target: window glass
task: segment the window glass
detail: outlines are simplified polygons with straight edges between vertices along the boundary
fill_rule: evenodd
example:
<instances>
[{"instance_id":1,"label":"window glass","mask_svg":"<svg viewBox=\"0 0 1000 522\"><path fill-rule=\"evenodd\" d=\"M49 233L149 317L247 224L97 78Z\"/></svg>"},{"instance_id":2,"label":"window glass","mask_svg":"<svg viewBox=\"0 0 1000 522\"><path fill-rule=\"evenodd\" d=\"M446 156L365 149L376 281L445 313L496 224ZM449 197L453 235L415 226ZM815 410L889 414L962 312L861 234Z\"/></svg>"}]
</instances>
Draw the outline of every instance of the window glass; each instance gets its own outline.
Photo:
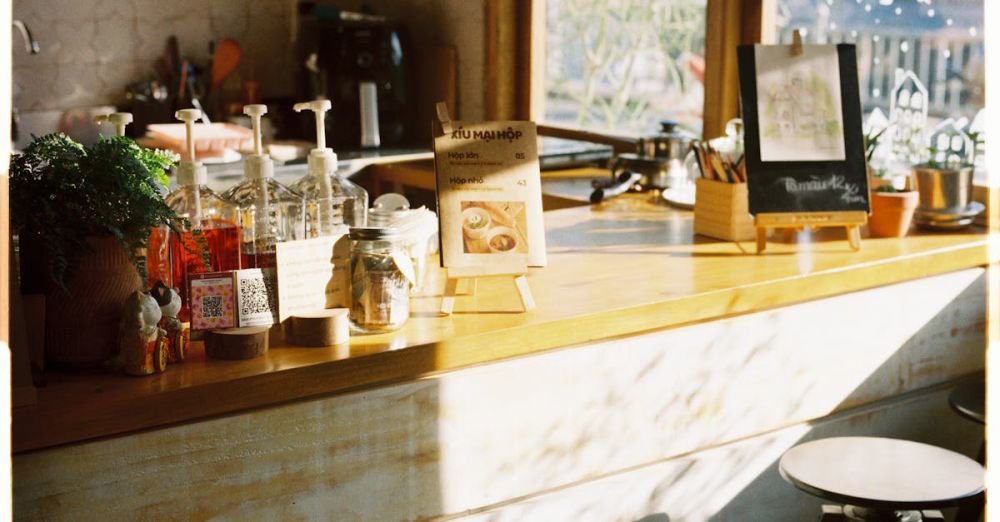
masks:
<instances>
[{"instance_id":1,"label":"window glass","mask_svg":"<svg viewBox=\"0 0 1000 522\"><path fill-rule=\"evenodd\" d=\"M672 119L700 135L702 123L706 0L547 0L546 83L545 120L550 123L633 134L646 134L657 129L661 120Z\"/></svg>"},{"instance_id":2,"label":"window glass","mask_svg":"<svg viewBox=\"0 0 1000 522\"><path fill-rule=\"evenodd\" d=\"M983 0L778 0L778 36L781 43L791 42L793 29L799 29L806 43L855 43L857 47L862 104L866 115L876 108L887 114L896 89L896 104L921 110L926 103L928 131L946 118L961 119L968 125L984 105L984 83Z\"/></svg>"}]
</instances>

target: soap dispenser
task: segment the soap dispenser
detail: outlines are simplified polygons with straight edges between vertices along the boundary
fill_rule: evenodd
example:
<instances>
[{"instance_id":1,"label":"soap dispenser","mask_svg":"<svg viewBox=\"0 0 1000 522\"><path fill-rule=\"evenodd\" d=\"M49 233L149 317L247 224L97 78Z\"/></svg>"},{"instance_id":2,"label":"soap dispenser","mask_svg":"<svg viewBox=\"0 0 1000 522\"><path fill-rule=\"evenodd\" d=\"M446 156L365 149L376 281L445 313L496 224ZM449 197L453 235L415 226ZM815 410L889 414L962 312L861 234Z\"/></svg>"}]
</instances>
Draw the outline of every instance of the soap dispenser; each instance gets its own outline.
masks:
<instances>
[{"instance_id":1,"label":"soap dispenser","mask_svg":"<svg viewBox=\"0 0 1000 522\"><path fill-rule=\"evenodd\" d=\"M315 116L317 145L308 155L308 174L291 186L305 196L307 208L306 217L306 224L309 237L332 235L337 225L345 224L352 227L362 227L366 225L368 194L364 189L339 173L337 167L337 156L331 148L326 147L325 124L325 114L331 107L330 100L316 100L293 105L294 111L312 110Z\"/></svg>"},{"instance_id":2,"label":"soap dispenser","mask_svg":"<svg viewBox=\"0 0 1000 522\"><path fill-rule=\"evenodd\" d=\"M267 112L266 105L252 104L244 106L244 114L250 116L253 130L253 154L244 158L244 180L227 191L223 197L237 208L239 219L238 224L241 230L241 264L243 268L268 268L276 266L276 243L304 238L304 198L297 192L274 180L274 168L272 159L262 151L260 124L261 116Z\"/></svg>"},{"instance_id":3,"label":"soap dispenser","mask_svg":"<svg viewBox=\"0 0 1000 522\"><path fill-rule=\"evenodd\" d=\"M97 115L94 118L95 123L100 124L105 122L109 122L115 126L117 136L125 136L125 127L133 121L133 116L131 113L123 112L113 112L115 113Z\"/></svg>"},{"instance_id":4,"label":"soap dispenser","mask_svg":"<svg viewBox=\"0 0 1000 522\"><path fill-rule=\"evenodd\" d=\"M180 162L176 171L177 189L166 196L165 202L178 216L187 220L191 227L180 235L167 231L168 242L170 280L165 283L178 289L183 304L181 315L187 318L189 274L241 269L240 250L240 237L235 207L218 195L207 186L207 171L204 165L197 161L193 137L194 123L203 117L202 111L195 109L181 109L174 116L185 123L188 158Z\"/></svg>"}]
</instances>

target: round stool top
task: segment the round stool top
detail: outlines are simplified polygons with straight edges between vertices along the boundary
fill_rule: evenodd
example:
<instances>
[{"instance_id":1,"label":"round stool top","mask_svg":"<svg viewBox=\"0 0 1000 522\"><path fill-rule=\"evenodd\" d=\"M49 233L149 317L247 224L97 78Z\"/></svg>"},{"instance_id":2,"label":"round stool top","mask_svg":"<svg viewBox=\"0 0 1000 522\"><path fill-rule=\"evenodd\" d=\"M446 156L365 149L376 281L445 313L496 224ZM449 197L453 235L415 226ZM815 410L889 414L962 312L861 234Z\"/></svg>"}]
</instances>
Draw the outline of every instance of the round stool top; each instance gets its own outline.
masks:
<instances>
[{"instance_id":1,"label":"round stool top","mask_svg":"<svg viewBox=\"0 0 1000 522\"><path fill-rule=\"evenodd\" d=\"M961 454L931 445L906 440L872 437L837 437L817 440L801 444L787 451L780 460L779 469L783 478L806 492L832 501L872 508L903 510L947 507L984 491L984 471L981 465Z\"/></svg>"},{"instance_id":2,"label":"round stool top","mask_svg":"<svg viewBox=\"0 0 1000 522\"><path fill-rule=\"evenodd\" d=\"M979 380L961 385L955 388L949 396L949 402L952 408L962 415L970 419L980 423L985 424L986 420L985 415L985 380Z\"/></svg>"}]
</instances>

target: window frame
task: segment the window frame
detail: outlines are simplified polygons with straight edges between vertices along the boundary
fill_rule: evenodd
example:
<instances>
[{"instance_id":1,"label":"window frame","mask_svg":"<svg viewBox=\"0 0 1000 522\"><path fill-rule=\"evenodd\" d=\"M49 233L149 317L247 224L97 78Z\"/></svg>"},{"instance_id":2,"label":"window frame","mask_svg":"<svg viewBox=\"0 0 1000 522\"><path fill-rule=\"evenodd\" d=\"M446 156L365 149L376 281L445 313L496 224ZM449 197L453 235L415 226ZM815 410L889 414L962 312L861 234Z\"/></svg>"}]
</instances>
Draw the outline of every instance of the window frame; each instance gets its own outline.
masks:
<instances>
[{"instance_id":1,"label":"window frame","mask_svg":"<svg viewBox=\"0 0 1000 522\"><path fill-rule=\"evenodd\" d=\"M488 119L525 119L539 122L541 134L555 132L564 137L584 129L550 125L544 123L545 83L545 0L486 0L487 43L486 62L486 115ZM706 35L703 119L703 137L715 137L723 134L726 121L739 115L739 94L736 49L738 44L771 43L775 41L775 19L777 0L706 0ZM623 138L607 132L609 138L618 142ZM513 78L513 82L503 82L501 78ZM593 138L594 132L586 132Z\"/></svg>"}]
</instances>

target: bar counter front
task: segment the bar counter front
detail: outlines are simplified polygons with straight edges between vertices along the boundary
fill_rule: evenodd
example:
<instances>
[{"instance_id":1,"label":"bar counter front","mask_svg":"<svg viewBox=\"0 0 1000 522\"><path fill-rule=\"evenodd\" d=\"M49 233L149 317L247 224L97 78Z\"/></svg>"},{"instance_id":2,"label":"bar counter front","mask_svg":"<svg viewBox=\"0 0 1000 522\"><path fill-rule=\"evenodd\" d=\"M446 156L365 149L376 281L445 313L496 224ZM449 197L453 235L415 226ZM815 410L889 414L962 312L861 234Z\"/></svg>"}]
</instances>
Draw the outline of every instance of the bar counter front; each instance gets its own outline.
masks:
<instances>
[{"instance_id":1,"label":"bar counter front","mask_svg":"<svg viewBox=\"0 0 1000 522\"><path fill-rule=\"evenodd\" d=\"M321 348L290 347L273 338L268 354L248 361L206 361L201 343L194 343L188 360L152 377L136 378L97 372L48 372L36 405L13 410L14 508L17 519L124 519L549 520L633 520L661 514L672 520L748 520L765 511L776 521L814 518L819 502L783 483L775 469L781 453L799 442L827 436L857 434L909 438L974 455L982 439L977 426L948 411L947 393L984 370L987 268L997 263L997 238L980 227L953 233L913 232L903 239L864 238L860 251L851 250L839 229L772 237L765 253L754 254L754 242L721 242L692 234L692 213L657 204L646 194L630 194L598 204L546 211L548 265L527 275L537 308L523 314L511 278L481 279L474 295L460 295L450 317L438 313L446 274L432 258L425 291L412 299L411 319L399 333L352 337L349 345Z\"/></svg>"}]
</instances>

